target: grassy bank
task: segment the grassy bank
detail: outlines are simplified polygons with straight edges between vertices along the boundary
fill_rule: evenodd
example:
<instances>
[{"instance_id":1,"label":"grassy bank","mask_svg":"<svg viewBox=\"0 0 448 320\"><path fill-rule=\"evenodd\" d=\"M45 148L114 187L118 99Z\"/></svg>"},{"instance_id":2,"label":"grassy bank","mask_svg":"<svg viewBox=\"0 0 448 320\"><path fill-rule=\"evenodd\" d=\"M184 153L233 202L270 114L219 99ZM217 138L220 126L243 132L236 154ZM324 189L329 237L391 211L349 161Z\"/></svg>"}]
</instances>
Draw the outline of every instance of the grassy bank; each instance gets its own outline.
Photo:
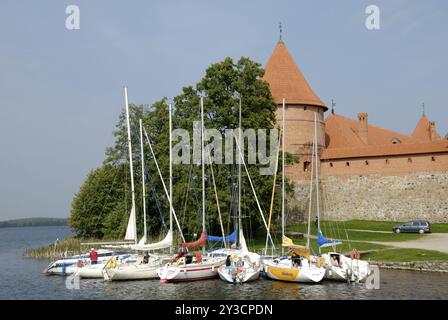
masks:
<instances>
[{"instance_id":1,"label":"grassy bank","mask_svg":"<svg viewBox=\"0 0 448 320\"><path fill-rule=\"evenodd\" d=\"M83 253L81 249L86 249L81 247L81 242L85 241L74 237L70 237L63 240L59 240L57 244L53 243L43 247L27 249L25 253L26 256L35 258L40 259L54 259L61 258L66 251L68 257L69 256Z\"/></svg>"},{"instance_id":2,"label":"grassy bank","mask_svg":"<svg viewBox=\"0 0 448 320\"><path fill-rule=\"evenodd\" d=\"M82 245L82 243L90 243L110 241L111 242L115 240L111 239L101 239L101 240L93 238L82 238L70 237L63 240L58 241L56 245L53 243L42 247L26 249L25 256L31 257L39 259L58 259L67 256L67 257L80 254L84 254L89 251L92 245ZM93 246L98 250L99 246Z\"/></svg>"},{"instance_id":3,"label":"grassy bank","mask_svg":"<svg viewBox=\"0 0 448 320\"><path fill-rule=\"evenodd\" d=\"M416 249L404 249L388 248L385 249L367 253L363 258L368 260L390 262L404 262L427 261L448 261L448 254L437 251L426 250Z\"/></svg>"},{"instance_id":4,"label":"grassy bank","mask_svg":"<svg viewBox=\"0 0 448 320\"><path fill-rule=\"evenodd\" d=\"M350 240L351 241L374 241L393 242L413 240L417 240L424 236L416 233L403 233L397 234L392 232L392 227L400 224L402 222L374 221L370 221L352 220L350 221L325 221L321 223L321 229L327 238L340 239L344 241ZM287 232L294 232L307 233L307 224L297 224L286 227ZM433 224L432 227L434 233L448 233L448 224ZM316 235L316 229L313 222L311 228L311 234Z\"/></svg>"}]
</instances>

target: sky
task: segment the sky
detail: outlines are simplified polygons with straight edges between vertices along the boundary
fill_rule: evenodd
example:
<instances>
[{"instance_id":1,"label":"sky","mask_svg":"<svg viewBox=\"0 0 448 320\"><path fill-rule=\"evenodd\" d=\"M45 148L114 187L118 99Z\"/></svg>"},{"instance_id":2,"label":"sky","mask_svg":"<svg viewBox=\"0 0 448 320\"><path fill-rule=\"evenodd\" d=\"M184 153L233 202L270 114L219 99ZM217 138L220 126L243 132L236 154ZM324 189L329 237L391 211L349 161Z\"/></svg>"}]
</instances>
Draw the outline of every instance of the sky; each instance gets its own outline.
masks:
<instances>
[{"instance_id":1,"label":"sky","mask_svg":"<svg viewBox=\"0 0 448 320\"><path fill-rule=\"evenodd\" d=\"M357 0L335 1L240 1L236 0L218 1L202 0L167 1L45 0L41 1L1 0L0 5L0 162L0 220L37 216L68 217L72 199L91 170L101 165L106 147L113 145L113 131L123 105L123 86L128 86L130 103L151 103L165 97L171 98L180 93L183 86L193 85L200 80L208 66L229 56L235 59L245 56L265 65L279 38L279 21L283 26L283 40L313 89L328 106L334 98L337 113L354 119L359 111L369 113L369 123L409 135L421 116L423 102L429 119L435 121L438 132L443 136L448 133L448 58L447 24L448 2L435 0L427 1L361 1ZM369 30L365 27L366 7L373 4L380 8L380 30ZM80 30L66 29L67 5L77 5L80 10Z\"/></svg>"}]
</instances>

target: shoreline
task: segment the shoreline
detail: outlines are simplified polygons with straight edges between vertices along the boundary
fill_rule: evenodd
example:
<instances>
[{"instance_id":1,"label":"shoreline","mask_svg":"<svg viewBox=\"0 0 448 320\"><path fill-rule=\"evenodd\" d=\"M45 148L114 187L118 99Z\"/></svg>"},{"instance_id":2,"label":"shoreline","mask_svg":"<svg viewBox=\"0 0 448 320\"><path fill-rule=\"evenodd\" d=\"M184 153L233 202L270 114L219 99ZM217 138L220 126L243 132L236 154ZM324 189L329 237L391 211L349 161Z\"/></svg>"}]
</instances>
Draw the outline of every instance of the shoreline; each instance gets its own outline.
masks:
<instances>
[{"instance_id":1,"label":"shoreline","mask_svg":"<svg viewBox=\"0 0 448 320\"><path fill-rule=\"evenodd\" d=\"M448 261L426 261L404 262L395 262L373 261L369 261L369 264L378 266L381 269L387 269L408 271L431 272L448 273Z\"/></svg>"}]
</instances>

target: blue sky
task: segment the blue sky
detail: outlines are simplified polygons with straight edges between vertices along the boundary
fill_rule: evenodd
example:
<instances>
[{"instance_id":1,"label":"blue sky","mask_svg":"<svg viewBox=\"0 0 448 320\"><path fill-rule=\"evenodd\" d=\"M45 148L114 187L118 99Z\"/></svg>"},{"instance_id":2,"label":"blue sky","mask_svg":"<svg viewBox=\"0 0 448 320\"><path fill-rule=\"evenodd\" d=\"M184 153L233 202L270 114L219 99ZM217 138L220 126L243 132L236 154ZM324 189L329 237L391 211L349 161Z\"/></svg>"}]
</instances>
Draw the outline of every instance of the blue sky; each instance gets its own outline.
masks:
<instances>
[{"instance_id":1,"label":"blue sky","mask_svg":"<svg viewBox=\"0 0 448 320\"><path fill-rule=\"evenodd\" d=\"M448 58L447 30L448 1L348 1L121 1L23 1L1 0L0 7L0 135L0 220L32 216L65 217L69 215L71 200L90 170L102 164L105 148L113 143L112 132L123 104L122 86L129 86L130 103L151 103L165 96L170 98L178 94L182 86L194 84L202 77L207 66L228 56L235 58L245 55L265 65L278 39L278 22L283 22L285 43L314 90L328 106L332 98L337 102L336 112L354 118L359 111L369 112L369 123L410 135L421 114L421 104L425 103L427 116L436 122L439 133L445 135L448 131L447 111L448 91ZM381 30L371 32L365 28L365 7L375 3L381 10ZM81 13L81 30L65 29L65 8L72 3L78 5Z\"/></svg>"}]
</instances>

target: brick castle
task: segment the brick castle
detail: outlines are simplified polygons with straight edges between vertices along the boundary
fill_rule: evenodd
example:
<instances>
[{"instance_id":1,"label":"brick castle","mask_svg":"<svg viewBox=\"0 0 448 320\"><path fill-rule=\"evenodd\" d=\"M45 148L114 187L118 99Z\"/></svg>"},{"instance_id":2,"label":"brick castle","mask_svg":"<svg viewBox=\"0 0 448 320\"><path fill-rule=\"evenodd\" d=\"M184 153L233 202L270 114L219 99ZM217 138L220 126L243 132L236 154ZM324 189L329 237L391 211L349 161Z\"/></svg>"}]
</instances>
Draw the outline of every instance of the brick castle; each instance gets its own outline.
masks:
<instances>
[{"instance_id":1,"label":"brick castle","mask_svg":"<svg viewBox=\"0 0 448 320\"><path fill-rule=\"evenodd\" d=\"M396 220L421 219L448 222L448 133L443 139L437 132L435 124L423 114L411 135L406 135L369 124L367 112L360 112L355 120L330 112L326 115L328 109L308 83L283 42L279 41L266 65L263 79L269 83L271 92L278 106L277 115L278 122L282 120L282 99L286 102L285 131L286 151L298 155L301 162L285 169L287 176L295 182L296 189L294 198L289 200L289 211L291 218L303 218L307 203L314 122L314 114L317 114L317 134L322 201L323 218L336 220L347 219Z\"/></svg>"}]
</instances>

